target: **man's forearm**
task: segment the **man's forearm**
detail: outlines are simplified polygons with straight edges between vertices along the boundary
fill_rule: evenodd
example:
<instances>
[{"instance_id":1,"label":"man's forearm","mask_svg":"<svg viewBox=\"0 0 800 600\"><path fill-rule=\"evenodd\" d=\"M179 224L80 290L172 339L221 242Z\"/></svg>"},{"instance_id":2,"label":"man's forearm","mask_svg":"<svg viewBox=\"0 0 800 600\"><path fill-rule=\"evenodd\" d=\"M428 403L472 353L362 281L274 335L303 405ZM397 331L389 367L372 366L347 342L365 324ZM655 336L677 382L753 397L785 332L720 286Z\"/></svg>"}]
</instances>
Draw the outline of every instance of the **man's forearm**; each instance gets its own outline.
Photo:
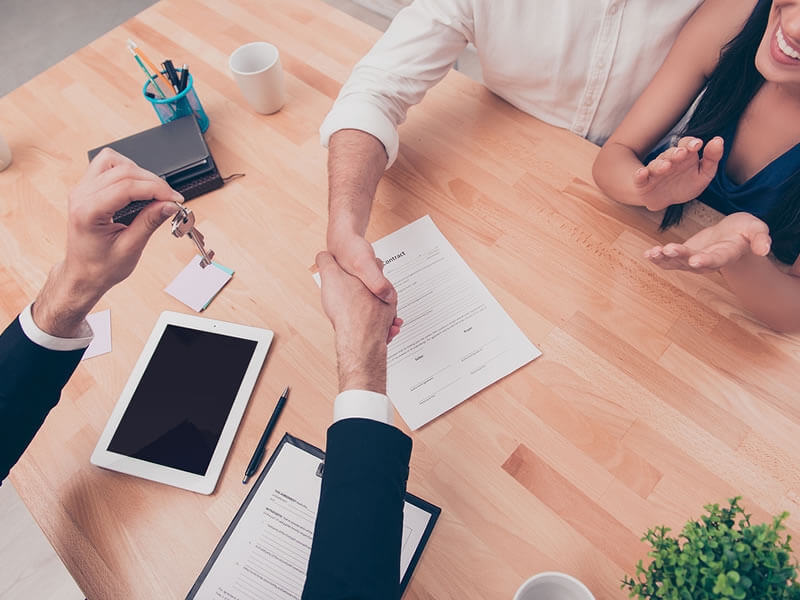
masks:
<instances>
[{"instance_id":1,"label":"man's forearm","mask_svg":"<svg viewBox=\"0 0 800 600\"><path fill-rule=\"evenodd\" d=\"M721 272L732 290L740 299L746 308L769 327L781 332L800 332L800 277L781 270L770 258L748 254L729 267L724 267Z\"/></svg>"},{"instance_id":2,"label":"man's forearm","mask_svg":"<svg viewBox=\"0 0 800 600\"><path fill-rule=\"evenodd\" d=\"M32 307L32 317L37 326L46 333L56 337L65 338L83 337L87 335L85 319L87 315L104 293L90 282L84 282L76 281L67 274L63 262L52 269L42 289L38 295Z\"/></svg>"},{"instance_id":3,"label":"man's forearm","mask_svg":"<svg viewBox=\"0 0 800 600\"><path fill-rule=\"evenodd\" d=\"M328 241L330 245L338 233L354 234L363 237L367 228L372 203L378 183L386 167L387 155L382 143L372 135L358 130L347 129L336 132L330 139L328 165L329 185L329 208Z\"/></svg>"},{"instance_id":4,"label":"man's forearm","mask_svg":"<svg viewBox=\"0 0 800 600\"><path fill-rule=\"evenodd\" d=\"M387 366L387 346L385 340L374 341L368 340L358 341L348 338L345 342L337 337L336 343L339 379L339 391L356 389L365 390L386 394Z\"/></svg>"}]
</instances>

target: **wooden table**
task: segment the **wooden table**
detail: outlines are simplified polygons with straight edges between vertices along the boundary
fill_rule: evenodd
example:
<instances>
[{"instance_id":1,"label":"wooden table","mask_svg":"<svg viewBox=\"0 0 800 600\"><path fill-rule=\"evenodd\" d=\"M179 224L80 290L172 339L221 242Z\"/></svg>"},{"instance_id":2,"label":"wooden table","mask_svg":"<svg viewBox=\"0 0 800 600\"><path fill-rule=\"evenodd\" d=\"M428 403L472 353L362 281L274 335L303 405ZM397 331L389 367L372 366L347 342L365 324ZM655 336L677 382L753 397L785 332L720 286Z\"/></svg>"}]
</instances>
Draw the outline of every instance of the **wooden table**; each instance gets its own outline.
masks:
<instances>
[{"instance_id":1,"label":"wooden table","mask_svg":"<svg viewBox=\"0 0 800 600\"><path fill-rule=\"evenodd\" d=\"M400 157L380 186L368 236L374 240L427 213L544 355L415 433L409 490L443 507L443 513L407 593L406 598L511 598L521 581L537 571L563 570L585 581L599 599L626 597L617 583L647 551L639 539L647 527L662 524L678 527L708 504L739 494L758 520L789 509L791 533L800 531L799 338L777 335L748 318L720 276L660 271L642 258L642 251L658 240L681 240L709 217L698 211L679 230L657 234L658 216L610 202L594 186L590 172L595 146L522 114L458 73L452 73L413 111L403 130ZM276 338L214 495L204 496L92 467L88 457L160 311L189 310L162 291L195 252L189 241L173 239L165 227L154 236L133 276L106 296L97 308L112 308L114 351L80 365L58 405L12 474L12 482L75 579L91 600L183 598L250 487L240 484L247 461L282 388L293 388L279 428L322 446L337 389L331 327L320 309L318 289L307 270L324 241L326 222L326 152L318 144L318 127L353 65L379 33L316 0L164 0L0 100L0 128L15 152L13 167L0 174L0 313L6 323L33 297L64 249L66 194L86 169L86 149L155 125L157 119L140 94L142 78L124 44L133 37L151 56L189 63L211 124L206 137L223 174L245 172L246 176L191 202L199 227L222 263L236 270L236 276L206 312L207 316L274 329ZM240 43L266 39L281 48L289 101L280 113L262 117L249 110L228 73L227 57Z\"/></svg>"}]
</instances>

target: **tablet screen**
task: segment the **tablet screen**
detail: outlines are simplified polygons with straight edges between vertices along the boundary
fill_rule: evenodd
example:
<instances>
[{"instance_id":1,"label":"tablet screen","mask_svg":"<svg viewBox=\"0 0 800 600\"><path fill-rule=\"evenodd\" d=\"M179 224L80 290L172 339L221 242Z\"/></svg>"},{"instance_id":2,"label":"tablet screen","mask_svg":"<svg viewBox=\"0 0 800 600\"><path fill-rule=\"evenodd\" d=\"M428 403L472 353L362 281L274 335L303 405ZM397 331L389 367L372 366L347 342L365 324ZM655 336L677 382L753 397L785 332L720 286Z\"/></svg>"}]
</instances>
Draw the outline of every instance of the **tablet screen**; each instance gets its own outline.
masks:
<instances>
[{"instance_id":1,"label":"tablet screen","mask_svg":"<svg viewBox=\"0 0 800 600\"><path fill-rule=\"evenodd\" d=\"M205 475L232 406L257 345L257 341L170 324L166 327L107 448L110 451L160 465L200 475Z\"/></svg>"}]
</instances>

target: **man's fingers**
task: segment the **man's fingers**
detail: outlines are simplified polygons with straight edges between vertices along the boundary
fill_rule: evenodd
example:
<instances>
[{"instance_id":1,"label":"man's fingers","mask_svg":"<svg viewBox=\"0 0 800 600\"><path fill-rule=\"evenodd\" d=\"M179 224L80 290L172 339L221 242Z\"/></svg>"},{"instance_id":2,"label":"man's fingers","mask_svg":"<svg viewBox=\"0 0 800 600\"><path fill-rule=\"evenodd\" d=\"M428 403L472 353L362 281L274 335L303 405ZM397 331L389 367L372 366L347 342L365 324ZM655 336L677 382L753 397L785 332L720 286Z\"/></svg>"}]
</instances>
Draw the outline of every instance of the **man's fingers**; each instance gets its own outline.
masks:
<instances>
[{"instance_id":1,"label":"man's fingers","mask_svg":"<svg viewBox=\"0 0 800 600\"><path fill-rule=\"evenodd\" d=\"M136 200L156 200L182 202L184 198L162 179L153 173L139 167L132 161L106 147L95 159L90 166L91 168L78 188L73 191L74 196L92 196L91 202L85 204L88 210L100 210L104 217L109 216L130 202ZM136 191L136 181L141 183L148 182L152 183L152 191L148 189ZM129 185L131 190L125 191Z\"/></svg>"},{"instance_id":2,"label":"man's fingers","mask_svg":"<svg viewBox=\"0 0 800 600\"><path fill-rule=\"evenodd\" d=\"M389 332L387 339L387 344L391 342L396 336L400 331L404 321L398 317L394 317L392 324L390 325Z\"/></svg>"},{"instance_id":3,"label":"man's fingers","mask_svg":"<svg viewBox=\"0 0 800 600\"><path fill-rule=\"evenodd\" d=\"M117 245L119 256L130 258L136 257L137 261L147 243L152 235L165 220L177 212L178 206L172 202L154 202L143 209L138 213L131 224L118 232Z\"/></svg>"},{"instance_id":4,"label":"man's fingers","mask_svg":"<svg viewBox=\"0 0 800 600\"><path fill-rule=\"evenodd\" d=\"M330 276L332 272L341 270L333 255L326 251L322 251L317 254L315 261L320 274L320 277L323 282Z\"/></svg>"},{"instance_id":5,"label":"man's fingers","mask_svg":"<svg viewBox=\"0 0 800 600\"><path fill-rule=\"evenodd\" d=\"M84 177L86 179L96 177L102 173L116 166L130 164L136 165L132 160L110 148L106 147L99 152L90 163Z\"/></svg>"},{"instance_id":6,"label":"man's fingers","mask_svg":"<svg viewBox=\"0 0 800 600\"><path fill-rule=\"evenodd\" d=\"M383 262L379 259L374 260L361 261L353 266L354 270L352 274L359 278L366 287L376 296L389 305L396 302L396 292L393 286L383 274Z\"/></svg>"},{"instance_id":7,"label":"man's fingers","mask_svg":"<svg viewBox=\"0 0 800 600\"><path fill-rule=\"evenodd\" d=\"M396 291L392 284L384 277L373 279L373 281L369 285L365 283L372 293L382 300L384 302L388 304L392 304L396 303L397 299Z\"/></svg>"},{"instance_id":8,"label":"man's fingers","mask_svg":"<svg viewBox=\"0 0 800 600\"><path fill-rule=\"evenodd\" d=\"M319 270L321 270L326 267L331 263L335 263L335 259L333 257L329 252L325 251L319 251L315 258L315 263Z\"/></svg>"},{"instance_id":9,"label":"man's fingers","mask_svg":"<svg viewBox=\"0 0 800 600\"><path fill-rule=\"evenodd\" d=\"M154 202L146 207L138 213L123 235L131 240L133 245L138 247L143 248L149 238L159 227L166 219L174 215L178 210L178 206L173 202Z\"/></svg>"},{"instance_id":10,"label":"man's fingers","mask_svg":"<svg viewBox=\"0 0 800 600\"><path fill-rule=\"evenodd\" d=\"M387 338L387 344L391 342L400 332L400 327L394 324L390 326L389 332Z\"/></svg>"},{"instance_id":11,"label":"man's fingers","mask_svg":"<svg viewBox=\"0 0 800 600\"><path fill-rule=\"evenodd\" d=\"M91 205L86 208L90 211L110 220L113 214L131 202L138 200L153 200L165 202L183 202L183 197L163 180L155 176L144 176L141 178L125 177L114 181L104 188L95 192ZM143 175L149 172L140 170Z\"/></svg>"}]
</instances>

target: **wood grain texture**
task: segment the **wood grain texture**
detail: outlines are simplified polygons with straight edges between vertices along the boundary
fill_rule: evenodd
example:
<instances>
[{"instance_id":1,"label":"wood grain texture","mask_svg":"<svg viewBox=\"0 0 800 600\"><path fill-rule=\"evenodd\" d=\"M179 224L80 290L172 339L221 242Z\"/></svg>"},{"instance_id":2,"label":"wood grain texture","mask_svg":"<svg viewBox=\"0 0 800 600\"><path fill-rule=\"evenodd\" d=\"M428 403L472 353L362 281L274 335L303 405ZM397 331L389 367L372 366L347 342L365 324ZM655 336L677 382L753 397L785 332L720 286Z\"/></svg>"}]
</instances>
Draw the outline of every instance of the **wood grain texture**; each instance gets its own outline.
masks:
<instances>
[{"instance_id":1,"label":"wood grain texture","mask_svg":"<svg viewBox=\"0 0 800 600\"><path fill-rule=\"evenodd\" d=\"M647 550L638 539L649 525L676 526L701 513L702 505L738 494L759 520L788 509L790 532L800 532L800 383L800 338L772 333L747 316L720 276L664 272L642 259L642 251L656 242L682 239L717 217L698 207L680 228L659 235L657 215L612 203L592 184L591 165L597 149L590 143L524 115L458 73L451 73L411 114L402 129L400 157L379 187L368 235L374 240L427 213L544 355L415 433L409 489L443 507L443 515L408 590L406 598L510 598L523 579L540 570L562 570L581 578L600 599L625 597L617 582ZM222 263L237 270L234 278L207 311L207 316L273 329L277 335L214 495L202 496L92 467L88 458L150 330L162 310L188 310L162 291L194 253L192 244L157 231L131 279L106 295L97 309L112 308L114 352L82 363L42 430L11 475L14 486L89 599L183 598L249 488L239 482L262 427L285 384L293 389L278 428L322 446L337 389L332 334L308 268L323 245L327 219L325 153L318 143L318 127L350 70L379 33L316 0L164 0L0 100L0 128L15 152L14 164L0 178L0 317L9 322L32 297L64 250L66 195L86 168L86 149L155 125L155 116L140 94L141 76L124 45L132 37L153 57L189 63L211 125L206 137L223 174L245 172L246 176L191 202L199 227ZM262 38L281 48L289 100L281 112L267 117L250 112L227 71L227 57L238 45Z\"/></svg>"},{"instance_id":2,"label":"wood grain texture","mask_svg":"<svg viewBox=\"0 0 800 600\"><path fill-rule=\"evenodd\" d=\"M2 520L4 534L0 543L0 555L2 574L0 581L0 598L7 600L26 598L56 598L60 600L84 600L84 596L52 549L49 543L37 525L9 482L5 482L0 488L0 520Z\"/></svg>"}]
</instances>

